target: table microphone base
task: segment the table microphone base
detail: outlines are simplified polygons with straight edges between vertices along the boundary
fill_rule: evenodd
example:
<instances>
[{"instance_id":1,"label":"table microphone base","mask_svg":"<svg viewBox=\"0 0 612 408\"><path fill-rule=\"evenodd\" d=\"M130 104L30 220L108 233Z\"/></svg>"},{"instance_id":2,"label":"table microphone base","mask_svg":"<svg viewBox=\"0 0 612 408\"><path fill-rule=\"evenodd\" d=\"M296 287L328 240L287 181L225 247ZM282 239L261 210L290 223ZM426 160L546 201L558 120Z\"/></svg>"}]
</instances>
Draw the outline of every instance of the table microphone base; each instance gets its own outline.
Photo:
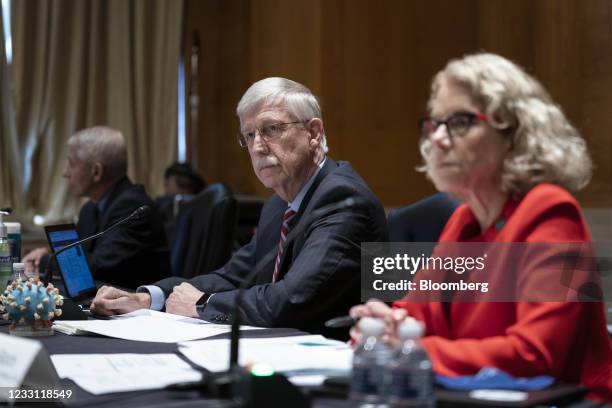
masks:
<instances>
[{"instance_id":1,"label":"table microphone base","mask_svg":"<svg viewBox=\"0 0 612 408\"><path fill-rule=\"evenodd\" d=\"M310 403L307 397L294 385L284 376L280 374L274 374L262 376L257 376L242 367L233 367L230 371L213 375L210 380L208 389L218 398L226 398L234 400L240 407L264 407L268 408L275 407L310 408Z\"/></svg>"}]
</instances>

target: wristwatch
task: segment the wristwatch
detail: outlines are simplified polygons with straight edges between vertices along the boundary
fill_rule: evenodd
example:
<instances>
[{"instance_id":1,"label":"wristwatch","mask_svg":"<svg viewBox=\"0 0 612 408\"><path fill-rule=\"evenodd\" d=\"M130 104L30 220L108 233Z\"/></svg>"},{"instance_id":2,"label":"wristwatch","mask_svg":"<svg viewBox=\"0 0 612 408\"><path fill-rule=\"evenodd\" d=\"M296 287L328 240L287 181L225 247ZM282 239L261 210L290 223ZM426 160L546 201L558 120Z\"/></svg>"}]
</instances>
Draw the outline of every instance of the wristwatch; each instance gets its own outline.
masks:
<instances>
[{"instance_id":1,"label":"wristwatch","mask_svg":"<svg viewBox=\"0 0 612 408\"><path fill-rule=\"evenodd\" d=\"M208 293L204 293L198 300L196 303L196 311L199 313L203 311L207 304L212 294Z\"/></svg>"}]
</instances>

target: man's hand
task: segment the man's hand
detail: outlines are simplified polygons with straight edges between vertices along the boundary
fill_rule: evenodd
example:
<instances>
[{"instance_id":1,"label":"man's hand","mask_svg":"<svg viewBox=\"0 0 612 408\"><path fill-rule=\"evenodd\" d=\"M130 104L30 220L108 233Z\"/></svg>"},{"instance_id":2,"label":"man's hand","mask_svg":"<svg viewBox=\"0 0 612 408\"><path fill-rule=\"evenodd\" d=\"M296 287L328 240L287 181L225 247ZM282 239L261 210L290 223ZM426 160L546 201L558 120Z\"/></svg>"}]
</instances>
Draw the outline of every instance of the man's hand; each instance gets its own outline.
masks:
<instances>
[{"instance_id":1,"label":"man's hand","mask_svg":"<svg viewBox=\"0 0 612 408\"><path fill-rule=\"evenodd\" d=\"M402 321L408 316L405 309L392 309L384 303L378 300L370 300L362 305L358 305L351 308L349 313L351 317L355 318L364 317L371 317L383 319L385 322L385 331L383 336L383 340L393 346L399 345L399 340L397 332L397 328ZM350 333L351 339L358 343L362 340L362 335L357 324L351 328Z\"/></svg>"},{"instance_id":2,"label":"man's hand","mask_svg":"<svg viewBox=\"0 0 612 408\"><path fill-rule=\"evenodd\" d=\"M43 247L37 248L31 251L25 256L23 257L22 262L24 263L26 275L27 274L39 273L40 262L43 257L49 254L48 248Z\"/></svg>"},{"instance_id":3,"label":"man's hand","mask_svg":"<svg viewBox=\"0 0 612 408\"><path fill-rule=\"evenodd\" d=\"M189 283L184 282L179 285L174 287L173 291L167 299L165 305L165 312L190 317L199 317L196 308L196 303L204 294Z\"/></svg>"},{"instance_id":4,"label":"man's hand","mask_svg":"<svg viewBox=\"0 0 612 408\"><path fill-rule=\"evenodd\" d=\"M98 291L94 299L91 304L90 309L95 313L101 315L110 315L127 313L139 309L149 309L151 302L151 296L147 293L129 293L110 286L103 286Z\"/></svg>"}]
</instances>

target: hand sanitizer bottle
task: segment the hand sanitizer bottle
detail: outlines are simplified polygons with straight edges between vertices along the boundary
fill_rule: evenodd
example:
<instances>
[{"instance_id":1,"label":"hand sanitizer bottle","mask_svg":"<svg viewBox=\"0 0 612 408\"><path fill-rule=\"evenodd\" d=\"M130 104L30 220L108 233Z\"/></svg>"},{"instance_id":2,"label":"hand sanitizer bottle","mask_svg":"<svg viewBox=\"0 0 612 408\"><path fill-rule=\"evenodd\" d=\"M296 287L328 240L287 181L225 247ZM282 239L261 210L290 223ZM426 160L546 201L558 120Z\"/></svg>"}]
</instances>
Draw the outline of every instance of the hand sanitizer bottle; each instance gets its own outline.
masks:
<instances>
[{"instance_id":1,"label":"hand sanitizer bottle","mask_svg":"<svg viewBox=\"0 0 612 408\"><path fill-rule=\"evenodd\" d=\"M12 273L12 260L11 249L8 238L8 232L7 228L3 222L3 216L8 215L6 212L0 211L0 295L5 291L8 281L11 277Z\"/></svg>"}]
</instances>

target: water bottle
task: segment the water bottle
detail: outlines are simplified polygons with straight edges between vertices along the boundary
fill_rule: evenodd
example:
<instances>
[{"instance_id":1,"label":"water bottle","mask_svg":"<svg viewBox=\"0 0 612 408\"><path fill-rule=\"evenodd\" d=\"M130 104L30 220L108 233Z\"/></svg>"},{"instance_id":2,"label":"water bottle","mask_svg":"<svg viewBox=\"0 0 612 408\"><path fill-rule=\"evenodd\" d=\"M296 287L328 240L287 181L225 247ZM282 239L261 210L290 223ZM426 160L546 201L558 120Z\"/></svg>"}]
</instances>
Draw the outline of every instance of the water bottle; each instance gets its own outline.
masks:
<instances>
[{"instance_id":1,"label":"water bottle","mask_svg":"<svg viewBox=\"0 0 612 408\"><path fill-rule=\"evenodd\" d=\"M353 358L353 363L351 387L349 397L353 406L366 407L381 407L386 406L386 393L387 383L385 373L386 365L390 362L393 351L381 338L384 331L385 322L381 319L365 317L359 321L359 328L363 336L363 341L356 347Z\"/></svg>"},{"instance_id":2,"label":"water bottle","mask_svg":"<svg viewBox=\"0 0 612 408\"><path fill-rule=\"evenodd\" d=\"M9 280L12 274L12 260L11 249L10 244L8 240L8 232L6 227L3 222L3 216L7 213L0 211L0 294L2 294L6 288L8 280Z\"/></svg>"},{"instance_id":3,"label":"water bottle","mask_svg":"<svg viewBox=\"0 0 612 408\"><path fill-rule=\"evenodd\" d=\"M9 283L11 283L16 280L24 281L28 281L25 272L25 264L23 263L13 263L12 266L12 275L9 281Z\"/></svg>"},{"instance_id":4,"label":"water bottle","mask_svg":"<svg viewBox=\"0 0 612 408\"><path fill-rule=\"evenodd\" d=\"M398 331L401 343L395 352L393 360L389 365L387 373L390 379L389 393L388 398L389 407L398 408L431 408L435 407L434 382L434 375L432 369L432 364L425 350L419 342L424 332L423 324L409 317L399 326Z\"/></svg>"},{"instance_id":5,"label":"water bottle","mask_svg":"<svg viewBox=\"0 0 612 408\"><path fill-rule=\"evenodd\" d=\"M11 247L12 261L13 263L17 263L21 261L21 242L22 244L21 235L21 224L18 222L6 222L4 223L7 228L8 235L7 236L9 243Z\"/></svg>"}]
</instances>

